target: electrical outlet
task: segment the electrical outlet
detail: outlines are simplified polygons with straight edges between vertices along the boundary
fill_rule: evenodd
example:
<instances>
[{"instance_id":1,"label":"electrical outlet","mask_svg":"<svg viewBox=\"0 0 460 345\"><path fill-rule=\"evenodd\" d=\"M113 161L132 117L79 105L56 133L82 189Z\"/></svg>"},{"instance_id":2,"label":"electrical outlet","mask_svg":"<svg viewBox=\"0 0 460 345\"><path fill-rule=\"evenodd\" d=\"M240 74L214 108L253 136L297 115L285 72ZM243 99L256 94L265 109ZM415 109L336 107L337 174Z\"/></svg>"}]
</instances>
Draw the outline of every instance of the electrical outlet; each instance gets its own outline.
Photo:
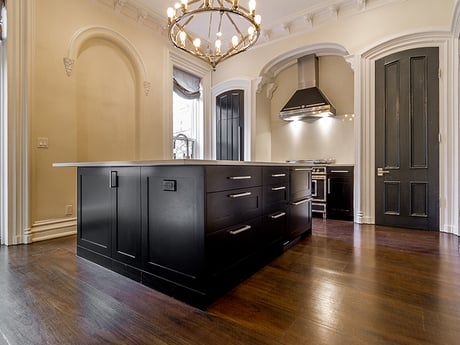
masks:
<instances>
[{"instance_id":1,"label":"electrical outlet","mask_svg":"<svg viewBox=\"0 0 460 345\"><path fill-rule=\"evenodd\" d=\"M40 148L48 148L48 138L46 137L38 137L37 140L37 147Z\"/></svg>"},{"instance_id":2,"label":"electrical outlet","mask_svg":"<svg viewBox=\"0 0 460 345\"><path fill-rule=\"evenodd\" d=\"M73 206L71 205L66 205L65 208L65 215L72 215L73 213Z\"/></svg>"}]
</instances>

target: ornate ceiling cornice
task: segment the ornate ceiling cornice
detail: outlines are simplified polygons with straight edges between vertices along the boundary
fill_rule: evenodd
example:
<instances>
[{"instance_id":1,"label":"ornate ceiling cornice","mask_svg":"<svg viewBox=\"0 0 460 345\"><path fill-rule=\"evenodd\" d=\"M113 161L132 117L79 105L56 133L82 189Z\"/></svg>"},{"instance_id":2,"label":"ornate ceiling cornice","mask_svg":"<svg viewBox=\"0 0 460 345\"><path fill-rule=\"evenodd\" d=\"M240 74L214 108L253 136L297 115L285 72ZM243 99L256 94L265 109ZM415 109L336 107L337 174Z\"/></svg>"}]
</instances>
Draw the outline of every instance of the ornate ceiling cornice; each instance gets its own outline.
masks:
<instances>
[{"instance_id":1,"label":"ornate ceiling cornice","mask_svg":"<svg viewBox=\"0 0 460 345\"><path fill-rule=\"evenodd\" d=\"M297 12L291 16L280 18L278 22L270 23L269 27L262 27L261 35L259 41L255 46L289 37L289 36L310 31L338 20L339 18L352 16L363 12L372 10L391 3L407 1L408 0L328 0L324 1L320 1L314 6L307 8L302 12ZM114 12L123 15L140 24L156 32L160 32L162 36L166 37L167 33L167 20L166 15L159 14L136 0L94 0L113 9Z\"/></svg>"}]
</instances>

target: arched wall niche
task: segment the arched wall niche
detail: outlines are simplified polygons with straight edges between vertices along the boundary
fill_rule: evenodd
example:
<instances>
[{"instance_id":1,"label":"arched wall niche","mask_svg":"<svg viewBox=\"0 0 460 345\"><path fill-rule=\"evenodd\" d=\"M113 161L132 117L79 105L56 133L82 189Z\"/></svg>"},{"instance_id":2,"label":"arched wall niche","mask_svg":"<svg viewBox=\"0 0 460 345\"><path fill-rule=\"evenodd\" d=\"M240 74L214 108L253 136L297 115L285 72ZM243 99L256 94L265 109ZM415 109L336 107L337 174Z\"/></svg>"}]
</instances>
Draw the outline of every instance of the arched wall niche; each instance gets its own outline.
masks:
<instances>
[{"instance_id":1,"label":"arched wall niche","mask_svg":"<svg viewBox=\"0 0 460 345\"><path fill-rule=\"evenodd\" d=\"M127 141L127 151L132 153L125 153L124 159L139 159L141 150L140 145L141 140L140 136L141 120L143 117L145 98L150 92L151 84L148 80L145 65L139 53L133 44L126 38L119 33L107 27L95 26L91 26L82 28L75 32L71 38L67 47L66 54L63 60L65 69L67 76L71 77L75 73L77 61L87 54L98 49L106 48L106 56L110 56L110 51L116 53L110 61L113 64L115 60L124 61L119 66L126 67L133 82L133 101L128 101L129 97L126 97L127 104L123 106L128 106L127 113L132 115L132 121L127 124L119 123L119 127L126 127L128 133L131 140ZM84 125L91 126L91 124L84 124L78 127L78 146L83 148L79 152L79 159L85 155L81 156L80 152L90 152L89 144L83 139L87 139L88 135L84 129ZM114 70L107 74L112 74L115 79L120 70ZM76 78L76 83L77 87L81 87L80 82L80 78ZM102 126L96 124L100 129L100 134L104 133ZM95 61L103 65L101 69L105 69L103 61ZM82 114L78 114L78 118L82 124L84 121L80 118ZM107 153L110 160L117 158L112 157ZM128 150L130 146L134 146L132 150ZM97 108L93 103L93 109ZM92 130L89 126L86 130ZM92 102L88 102L91 107ZM103 154L100 156L105 159ZM115 88L116 84L111 87ZM81 90L77 94L81 94ZM120 90L116 90L120 94Z\"/></svg>"}]
</instances>

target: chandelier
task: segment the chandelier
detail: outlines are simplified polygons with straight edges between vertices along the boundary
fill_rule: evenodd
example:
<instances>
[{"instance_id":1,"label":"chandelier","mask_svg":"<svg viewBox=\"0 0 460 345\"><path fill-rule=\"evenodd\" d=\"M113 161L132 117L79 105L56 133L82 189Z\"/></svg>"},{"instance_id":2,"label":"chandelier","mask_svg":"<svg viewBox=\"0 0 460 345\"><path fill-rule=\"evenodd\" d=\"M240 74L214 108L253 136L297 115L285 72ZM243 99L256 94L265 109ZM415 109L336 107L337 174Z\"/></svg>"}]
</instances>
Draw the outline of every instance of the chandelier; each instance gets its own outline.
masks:
<instances>
[{"instance_id":1,"label":"chandelier","mask_svg":"<svg viewBox=\"0 0 460 345\"><path fill-rule=\"evenodd\" d=\"M181 0L181 2L167 9L169 37L174 46L195 56L200 58L210 64L214 71L218 63L246 50L256 42L260 34L261 15L255 15L256 0L249 0L248 9L239 5L239 0Z\"/></svg>"}]
</instances>

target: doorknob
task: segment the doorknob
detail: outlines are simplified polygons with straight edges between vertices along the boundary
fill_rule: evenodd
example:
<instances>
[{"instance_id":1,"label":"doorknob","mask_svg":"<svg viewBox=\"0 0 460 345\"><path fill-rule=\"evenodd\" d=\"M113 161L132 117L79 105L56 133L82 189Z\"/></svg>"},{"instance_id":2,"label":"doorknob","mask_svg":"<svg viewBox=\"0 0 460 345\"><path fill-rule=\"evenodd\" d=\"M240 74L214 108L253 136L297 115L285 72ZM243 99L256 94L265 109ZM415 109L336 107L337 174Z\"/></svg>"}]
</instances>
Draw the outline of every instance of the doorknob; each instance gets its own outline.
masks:
<instances>
[{"instance_id":1,"label":"doorknob","mask_svg":"<svg viewBox=\"0 0 460 345\"><path fill-rule=\"evenodd\" d=\"M377 168L377 176L383 176L385 174L389 174L390 172L391 171L385 170L382 169L384 168Z\"/></svg>"}]
</instances>

